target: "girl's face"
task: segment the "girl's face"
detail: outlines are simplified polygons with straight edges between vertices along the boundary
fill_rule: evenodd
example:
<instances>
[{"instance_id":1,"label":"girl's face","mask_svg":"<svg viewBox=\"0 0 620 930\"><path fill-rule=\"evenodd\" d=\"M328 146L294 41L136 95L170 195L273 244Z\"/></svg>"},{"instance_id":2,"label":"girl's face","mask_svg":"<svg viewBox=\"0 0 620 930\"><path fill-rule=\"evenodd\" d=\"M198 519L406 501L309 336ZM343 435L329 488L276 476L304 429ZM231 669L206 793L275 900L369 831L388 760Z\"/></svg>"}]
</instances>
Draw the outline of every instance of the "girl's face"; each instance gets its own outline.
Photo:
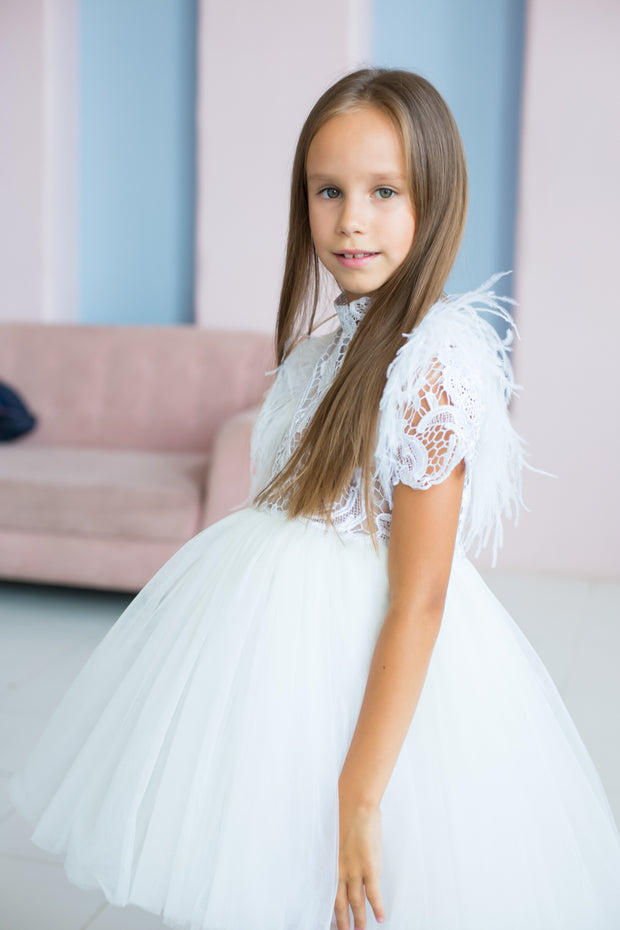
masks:
<instances>
[{"instance_id":1,"label":"girl's face","mask_svg":"<svg viewBox=\"0 0 620 930\"><path fill-rule=\"evenodd\" d=\"M412 246L415 230L414 208L410 194L402 139L390 119L375 106L337 115L329 120L318 130L309 147L306 166L311 235L319 260L334 277L349 301L370 294L382 285L404 261Z\"/></svg>"}]
</instances>

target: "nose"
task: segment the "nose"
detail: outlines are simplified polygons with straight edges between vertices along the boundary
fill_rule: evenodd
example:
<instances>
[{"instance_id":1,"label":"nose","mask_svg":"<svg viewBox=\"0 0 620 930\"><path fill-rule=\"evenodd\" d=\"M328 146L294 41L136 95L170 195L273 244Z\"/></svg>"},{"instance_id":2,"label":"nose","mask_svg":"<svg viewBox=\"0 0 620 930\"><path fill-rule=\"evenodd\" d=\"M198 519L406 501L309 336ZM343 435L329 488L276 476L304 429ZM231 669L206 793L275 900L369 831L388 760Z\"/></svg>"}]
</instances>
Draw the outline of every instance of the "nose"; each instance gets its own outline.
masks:
<instances>
[{"instance_id":1,"label":"nose","mask_svg":"<svg viewBox=\"0 0 620 930\"><path fill-rule=\"evenodd\" d=\"M338 232L346 236L365 233L367 229L368 220L365 208L361 198L351 196L343 198L341 208L338 219Z\"/></svg>"}]
</instances>

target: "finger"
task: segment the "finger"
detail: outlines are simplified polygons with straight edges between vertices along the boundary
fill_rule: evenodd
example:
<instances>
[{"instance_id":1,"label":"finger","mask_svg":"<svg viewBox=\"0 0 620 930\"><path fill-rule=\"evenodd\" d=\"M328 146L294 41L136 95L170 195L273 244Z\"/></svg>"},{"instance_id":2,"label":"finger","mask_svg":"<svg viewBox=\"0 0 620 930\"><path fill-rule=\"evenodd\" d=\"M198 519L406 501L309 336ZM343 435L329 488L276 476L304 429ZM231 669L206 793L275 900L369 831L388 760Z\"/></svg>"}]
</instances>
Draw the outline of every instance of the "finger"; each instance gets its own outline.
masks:
<instances>
[{"instance_id":1,"label":"finger","mask_svg":"<svg viewBox=\"0 0 620 930\"><path fill-rule=\"evenodd\" d=\"M355 930L366 930L366 916L365 895L362 880L347 883L348 900L353 913Z\"/></svg>"},{"instance_id":2,"label":"finger","mask_svg":"<svg viewBox=\"0 0 620 930\"><path fill-rule=\"evenodd\" d=\"M337 894L334 909L338 930L350 930L349 906L346 885L344 882L339 882Z\"/></svg>"},{"instance_id":3,"label":"finger","mask_svg":"<svg viewBox=\"0 0 620 930\"><path fill-rule=\"evenodd\" d=\"M378 879L373 878L369 880L365 881L365 889L366 895L371 906L377 922L381 922L385 920L385 909L383 903Z\"/></svg>"}]
</instances>

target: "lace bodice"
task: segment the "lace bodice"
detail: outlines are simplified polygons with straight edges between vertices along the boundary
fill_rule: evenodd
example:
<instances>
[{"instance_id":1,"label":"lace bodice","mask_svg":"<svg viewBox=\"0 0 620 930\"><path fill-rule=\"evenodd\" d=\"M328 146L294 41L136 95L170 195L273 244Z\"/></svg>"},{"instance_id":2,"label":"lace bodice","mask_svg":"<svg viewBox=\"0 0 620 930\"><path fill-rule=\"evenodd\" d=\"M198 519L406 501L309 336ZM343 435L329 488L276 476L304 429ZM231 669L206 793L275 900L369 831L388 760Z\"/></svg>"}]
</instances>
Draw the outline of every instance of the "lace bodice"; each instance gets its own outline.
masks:
<instances>
[{"instance_id":1,"label":"lace bodice","mask_svg":"<svg viewBox=\"0 0 620 930\"><path fill-rule=\"evenodd\" d=\"M476 541L479 549L493 537L494 557L501 542L502 515L512 516L520 503L521 443L508 418L508 403L515 390L509 356L514 323L502 304L510 299L497 297L490 288L500 274L493 276L477 290L436 302L413 332L404 334L404 342L388 369L379 412L375 458L375 497L379 538L389 540L394 486L401 481L414 488L427 488L444 480L460 461L465 459L466 473L457 538L457 552L464 552ZM339 368L358 324L370 303L366 296L348 304L342 295L335 303L340 325L334 333L304 338L280 365L257 418L252 437L252 499L279 472L296 447ZM332 512L333 526L344 535L367 534L359 469ZM509 325L506 337L501 339L492 325L478 313L475 304L502 317ZM285 511L285 502L280 500L263 506ZM309 521L324 525L324 518L316 516Z\"/></svg>"}]
</instances>

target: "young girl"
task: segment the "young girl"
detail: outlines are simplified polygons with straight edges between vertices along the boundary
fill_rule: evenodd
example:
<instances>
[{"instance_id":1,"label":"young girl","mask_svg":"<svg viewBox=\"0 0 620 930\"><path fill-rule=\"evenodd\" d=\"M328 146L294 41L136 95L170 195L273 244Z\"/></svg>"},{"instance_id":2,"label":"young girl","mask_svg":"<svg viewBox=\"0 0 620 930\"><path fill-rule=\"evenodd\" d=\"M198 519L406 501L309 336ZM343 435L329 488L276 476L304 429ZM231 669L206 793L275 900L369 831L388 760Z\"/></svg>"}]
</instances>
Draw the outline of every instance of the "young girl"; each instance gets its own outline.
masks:
<instances>
[{"instance_id":1,"label":"young girl","mask_svg":"<svg viewBox=\"0 0 620 930\"><path fill-rule=\"evenodd\" d=\"M133 903L161 915L166 925L194 930L325 930L384 926L402 930L617 930L620 926L620 838L594 766L541 660L464 556L470 544L501 543L501 516L513 513L520 499L521 446L506 413L514 387L505 340L475 311L475 304L511 321L491 286L450 299L442 291L462 237L467 197L466 168L459 134L444 101L427 81L404 71L362 70L344 77L321 97L303 127L294 162L288 247L277 327L278 370L254 428L254 502L195 536L153 577L102 641L60 704L26 766L10 783L13 803L35 826L33 842L64 855L68 879L83 887L100 887L114 905ZM334 304L340 325L331 333L312 335L326 270L341 289Z\"/></svg>"}]
</instances>

